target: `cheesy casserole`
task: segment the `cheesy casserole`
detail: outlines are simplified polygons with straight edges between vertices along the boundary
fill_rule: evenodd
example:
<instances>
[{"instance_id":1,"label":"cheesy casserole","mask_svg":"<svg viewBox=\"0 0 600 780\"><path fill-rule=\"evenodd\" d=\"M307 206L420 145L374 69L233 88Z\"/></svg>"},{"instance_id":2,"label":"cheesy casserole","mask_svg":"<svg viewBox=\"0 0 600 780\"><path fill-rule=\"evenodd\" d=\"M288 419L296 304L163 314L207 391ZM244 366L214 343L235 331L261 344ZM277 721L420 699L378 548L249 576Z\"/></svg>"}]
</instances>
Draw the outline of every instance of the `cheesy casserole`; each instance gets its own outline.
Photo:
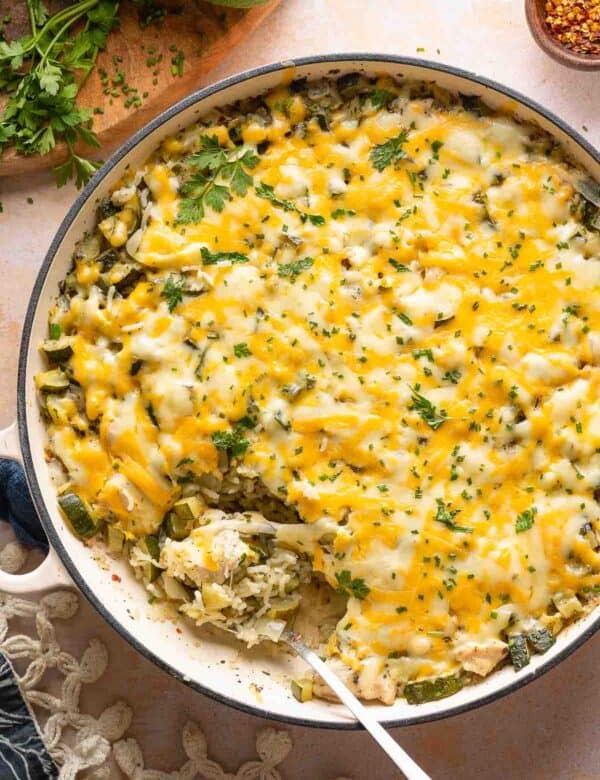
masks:
<instances>
[{"instance_id":1,"label":"cheesy casserole","mask_svg":"<svg viewBox=\"0 0 600 780\"><path fill-rule=\"evenodd\" d=\"M97 227L80 241L49 318L50 338L41 345L50 365L36 380L48 428L50 458L59 467L59 505L75 531L84 538L104 536L111 552L126 554L152 600L167 599L198 624L209 623L235 633L248 644L278 637L307 597L332 611L320 650L363 698L391 703L401 694L412 704L447 696L508 660L518 670L553 644L556 633L590 607L600 590L600 328L600 191L545 133L466 96L452 96L436 86L349 74L335 80L298 80L258 98L219 109L164 142L142 167L130 171L98 209ZM312 695L311 683L301 680L294 688L300 699Z\"/></svg>"}]
</instances>

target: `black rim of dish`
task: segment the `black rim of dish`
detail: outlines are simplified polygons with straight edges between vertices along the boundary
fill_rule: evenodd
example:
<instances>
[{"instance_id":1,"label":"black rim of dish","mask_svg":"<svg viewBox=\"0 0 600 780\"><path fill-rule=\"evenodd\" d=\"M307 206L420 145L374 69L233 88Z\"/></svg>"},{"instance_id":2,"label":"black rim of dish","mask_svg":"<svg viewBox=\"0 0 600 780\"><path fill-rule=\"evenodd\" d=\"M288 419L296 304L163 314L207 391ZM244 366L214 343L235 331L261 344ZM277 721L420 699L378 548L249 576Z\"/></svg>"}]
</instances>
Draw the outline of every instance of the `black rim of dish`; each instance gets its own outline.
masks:
<instances>
[{"instance_id":1,"label":"black rim of dish","mask_svg":"<svg viewBox=\"0 0 600 780\"><path fill-rule=\"evenodd\" d=\"M112 614L109 607L91 590L61 541L48 512L35 472L27 427L25 395L27 376L27 358L31 331L44 283L55 256L70 226L104 179L120 161L144 139L174 117L206 98L230 87L261 76L295 67L329 64L333 67L351 64L357 70L363 70L378 62L428 69L433 80L437 72L458 77L501 94L532 110L568 136L599 164L600 154L588 141L561 119L531 99L495 81L455 67L423 59L386 54L364 53L338 53L296 58L266 65L239 73L193 93L166 110L138 131L115 152L91 179L72 205L57 231L39 271L33 288L24 323L18 366L17 411L20 444L28 485L36 508L49 541L79 589L110 626L142 655L176 679L208 697L251 715L300 726L340 730L361 729L361 725L355 722L331 722L285 715L240 702L190 679L159 657L146 645L138 640ZM443 711L419 715L417 706L413 715L384 722L387 728L420 724L462 714L495 701L539 678L576 650L600 628L600 613L588 628L571 641L555 656L542 663L532 672L515 673L515 681L495 691L469 702L452 705L452 698L448 698L448 705Z\"/></svg>"}]
</instances>

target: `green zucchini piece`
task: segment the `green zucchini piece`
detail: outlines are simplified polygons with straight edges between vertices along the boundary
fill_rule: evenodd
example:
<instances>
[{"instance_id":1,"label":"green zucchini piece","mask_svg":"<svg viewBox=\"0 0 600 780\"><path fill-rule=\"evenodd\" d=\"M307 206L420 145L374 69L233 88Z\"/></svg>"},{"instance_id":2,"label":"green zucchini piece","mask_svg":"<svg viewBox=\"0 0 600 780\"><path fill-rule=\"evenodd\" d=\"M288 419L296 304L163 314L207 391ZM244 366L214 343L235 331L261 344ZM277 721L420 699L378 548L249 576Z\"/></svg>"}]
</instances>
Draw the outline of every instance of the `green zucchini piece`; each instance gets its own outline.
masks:
<instances>
[{"instance_id":1,"label":"green zucchini piece","mask_svg":"<svg viewBox=\"0 0 600 780\"><path fill-rule=\"evenodd\" d=\"M41 373L37 375L36 380L38 388L43 392L58 393L66 391L69 386L69 380L65 373L60 369L54 369Z\"/></svg>"},{"instance_id":2,"label":"green zucchini piece","mask_svg":"<svg viewBox=\"0 0 600 780\"><path fill-rule=\"evenodd\" d=\"M177 516L188 522L192 522L197 519L198 519L204 509L204 504L202 500L196 496L192 496L178 500L174 505L173 509Z\"/></svg>"},{"instance_id":3,"label":"green zucchini piece","mask_svg":"<svg viewBox=\"0 0 600 780\"><path fill-rule=\"evenodd\" d=\"M86 233L83 238L76 243L73 254L73 260L76 262L80 260L88 263L92 262L97 258L101 251L101 236L97 233Z\"/></svg>"},{"instance_id":4,"label":"green zucchini piece","mask_svg":"<svg viewBox=\"0 0 600 780\"><path fill-rule=\"evenodd\" d=\"M515 670L517 671L523 668L530 663L530 655L527 643L527 637L523 634L509 636L508 643L508 647L511 661Z\"/></svg>"},{"instance_id":5,"label":"green zucchini piece","mask_svg":"<svg viewBox=\"0 0 600 780\"><path fill-rule=\"evenodd\" d=\"M292 680L291 685L291 690L293 695L298 701L303 702L310 701L313 697L313 681L309 679L301 679L299 680Z\"/></svg>"},{"instance_id":6,"label":"green zucchini piece","mask_svg":"<svg viewBox=\"0 0 600 780\"><path fill-rule=\"evenodd\" d=\"M555 639L551 632L545 627L540 627L527 633L527 640L535 652L542 654L549 650L555 642Z\"/></svg>"},{"instance_id":7,"label":"green zucchini piece","mask_svg":"<svg viewBox=\"0 0 600 780\"><path fill-rule=\"evenodd\" d=\"M100 526L100 522L95 518L90 508L84 500L75 493L70 492L59 496L58 501L60 507L67 518L71 526L77 535L83 538L89 538L97 532Z\"/></svg>"},{"instance_id":8,"label":"green zucchini piece","mask_svg":"<svg viewBox=\"0 0 600 780\"><path fill-rule=\"evenodd\" d=\"M170 511L166 516L164 520L164 529L167 536L172 539L179 541L185 539L190 533L193 526L192 522L182 518L173 511Z\"/></svg>"},{"instance_id":9,"label":"green zucchini piece","mask_svg":"<svg viewBox=\"0 0 600 780\"><path fill-rule=\"evenodd\" d=\"M98 258L98 262L100 263L101 271L104 273L111 269L119 260L119 254L113 249L108 249L103 252Z\"/></svg>"},{"instance_id":10,"label":"green zucchini piece","mask_svg":"<svg viewBox=\"0 0 600 780\"><path fill-rule=\"evenodd\" d=\"M147 535L138 541L138 546L154 560L158 560L160 556L160 551L158 537L154 535Z\"/></svg>"},{"instance_id":11,"label":"green zucchini piece","mask_svg":"<svg viewBox=\"0 0 600 780\"><path fill-rule=\"evenodd\" d=\"M426 679L414 682L407 683L404 688L404 696L409 704L419 704L427 702L434 701L447 697L456 693L463 687L463 681L459 675L450 675L431 679Z\"/></svg>"},{"instance_id":12,"label":"green zucchini piece","mask_svg":"<svg viewBox=\"0 0 600 780\"><path fill-rule=\"evenodd\" d=\"M151 562L146 561L148 562L144 562L140 568L142 576L143 581L146 583L151 583L157 580L160 575L161 575L162 571L158 566Z\"/></svg>"},{"instance_id":13,"label":"green zucchini piece","mask_svg":"<svg viewBox=\"0 0 600 780\"><path fill-rule=\"evenodd\" d=\"M125 543L125 534L118 528L112 525L107 525L107 542L108 550L113 553L121 553Z\"/></svg>"},{"instance_id":14,"label":"green zucchini piece","mask_svg":"<svg viewBox=\"0 0 600 780\"><path fill-rule=\"evenodd\" d=\"M113 204L110 196L102 199L98 205L97 210L97 219L101 221L115 214L119 211L119 208Z\"/></svg>"},{"instance_id":15,"label":"green zucchini piece","mask_svg":"<svg viewBox=\"0 0 600 780\"><path fill-rule=\"evenodd\" d=\"M133 289L133 287L144 274L142 269L131 265L123 266L123 273L120 279L114 283L117 290L122 294L129 292Z\"/></svg>"},{"instance_id":16,"label":"green zucchini piece","mask_svg":"<svg viewBox=\"0 0 600 780\"><path fill-rule=\"evenodd\" d=\"M271 605L267 613L268 617L275 619L281 619L285 620L289 618L299 606L300 602L300 596L296 593L293 597L274 599L271 601Z\"/></svg>"},{"instance_id":17,"label":"green zucchini piece","mask_svg":"<svg viewBox=\"0 0 600 780\"><path fill-rule=\"evenodd\" d=\"M73 350L69 342L68 338L61 338L57 339L50 339L43 342L42 349L47 358L51 363L58 364L66 362L73 354Z\"/></svg>"},{"instance_id":18,"label":"green zucchini piece","mask_svg":"<svg viewBox=\"0 0 600 780\"><path fill-rule=\"evenodd\" d=\"M161 583L166 595L169 599L190 602L193 598L193 591L184 585L179 581L163 572L161 579Z\"/></svg>"},{"instance_id":19,"label":"green zucchini piece","mask_svg":"<svg viewBox=\"0 0 600 780\"><path fill-rule=\"evenodd\" d=\"M567 592L567 593L556 594L552 599L555 606L558 611L563 618L569 619L580 613L583 608L579 600L576 595Z\"/></svg>"}]
</instances>

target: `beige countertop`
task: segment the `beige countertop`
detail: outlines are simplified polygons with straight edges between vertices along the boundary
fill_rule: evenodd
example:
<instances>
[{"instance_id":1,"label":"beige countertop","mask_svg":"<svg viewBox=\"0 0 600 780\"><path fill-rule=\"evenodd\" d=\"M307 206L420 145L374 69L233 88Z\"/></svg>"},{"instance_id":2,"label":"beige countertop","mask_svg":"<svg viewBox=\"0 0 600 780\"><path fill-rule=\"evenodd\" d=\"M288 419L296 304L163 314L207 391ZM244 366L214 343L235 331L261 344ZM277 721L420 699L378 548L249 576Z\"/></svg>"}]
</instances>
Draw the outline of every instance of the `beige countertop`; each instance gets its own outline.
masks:
<instances>
[{"instance_id":1,"label":"beige countertop","mask_svg":"<svg viewBox=\"0 0 600 780\"><path fill-rule=\"evenodd\" d=\"M557 113L596 145L600 145L600 74L572 72L548 59L529 38L521 0L284 0L281 6L251 38L211 74L211 81L253 66L289 57L328 52L369 51L418 56L461 67L495 79L521 91ZM393 733L434 778L503 778L579 778L600 778L600 639L598 635L562 664L535 683L498 702L444 722L397 730ZM63 628L63 643L77 652L95 635L109 647L111 662L106 676L88 692L83 706L94 714L119 697L129 700L135 711L132 731L141 741L149 766L172 770L181 765L180 734L182 723L191 718L204 726L211 751L232 772L240 762L254 757L254 733L262 721L230 709L192 692L137 655L86 603L76 619ZM75 196L73 187L57 191L46 174L0 180L0 280L0 365L0 425L8 424L15 416L17 354L22 322L34 279L49 242ZM395 775L370 739L363 733L338 733L290 727L295 747L281 768L287 780L332 779L341 775L359 779L391 780Z\"/></svg>"}]
</instances>

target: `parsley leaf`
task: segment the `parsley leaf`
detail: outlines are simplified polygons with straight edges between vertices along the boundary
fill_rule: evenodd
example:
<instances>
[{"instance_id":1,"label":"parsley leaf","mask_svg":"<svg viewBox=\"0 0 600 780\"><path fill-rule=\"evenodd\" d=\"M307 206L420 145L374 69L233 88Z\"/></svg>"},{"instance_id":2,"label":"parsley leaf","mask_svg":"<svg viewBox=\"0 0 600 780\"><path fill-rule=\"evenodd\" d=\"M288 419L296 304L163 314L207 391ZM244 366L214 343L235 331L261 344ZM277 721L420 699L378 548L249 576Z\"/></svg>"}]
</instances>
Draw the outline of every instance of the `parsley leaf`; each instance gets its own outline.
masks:
<instances>
[{"instance_id":1,"label":"parsley leaf","mask_svg":"<svg viewBox=\"0 0 600 780\"><path fill-rule=\"evenodd\" d=\"M432 430L437 430L447 419L445 411L440 409L439 414L434 404L419 392L419 384L411 387L412 397L412 404L409 408L415 411Z\"/></svg>"},{"instance_id":2,"label":"parsley leaf","mask_svg":"<svg viewBox=\"0 0 600 780\"><path fill-rule=\"evenodd\" d=\"M516 517L515 527L516 533L521 533L527 531L533 527L537 510L537 509L534 505L530 508L525 510Z\"/></svg>"},{"instance_id":3,"label":"parsley leaf","mask_svg":"<svg viewBox=\"0 0 600 780\"><path fill-rule=\"evenodd\" d=\"M308 221L315 226L319 226L325 224L325 218L320 215L312 214L305 212L298 208L293 201L279 198L275 194L274 187L261 181L255 189L257 196L268 201L287 212L293 212L298 214L302 222Z\"/></svg>"},{"instance_id":4,"label":"parsley leaf","mask_svg":"<svg viewBox=\"0 0 600 780\"><path fill-rule=\"evenodd\" d=\"M397 272L410 272L410 268L404 264L392 258L389 258L388 261Z\"/></svg>"},{"instance_id":5,"label":"parsley leaf","mask_svg":"<svg viewBox=\"0 0 600 780\"><path fill-rule=\"evenodd\" d=\"M278 264L278 275L282 278L289 278L292 283L294 283L300 274L312 266L314 261L312 257L305 257L294 262L283 264Z\"/></svg>"},{"instance_id":6,"label":"parsley leaf","mask_svg":"<svg viewBox=\"0 0 600 780\"><path fill-rule=\"evenodd\" d=\"M160 294L162 298L166 298L169 311L172 312L183 299L183 287L185 283L183 279L175 279L171 276L169 276Z\"/></svg>"},{"instance_id":7,"label":"parsley leaf","mask_svg":"<svg viewBox=\"0 0 600 780\"><path fill-rule=\"evenodd\" d=\"M370 93L369 98L373 106L378 109L386 107L396 96L396 95L388 90L382 88L380 89L376 89Z\"/></svg>"},{"instance_id":8,"label":"parsley leaf","mask_svg":"<svg viewBox=\"0 0 600 780\"><path fill-rule=\"evenodd\" d=\"M249 357L253 354L245 342L241 342L234 345L234 353L237 358Z\"/></svg>"},{"instance_id":9,"label":"parsley leaf","mask_svg":"<svg viewBox=\"0 0 600 780\"><path fill-rule=\"evenodd\" d=\"M342 570L344 571L334 573L338 584L338 590L343 593L353 596L360 600L364 600L370 592L370 589L362 578L352 578L351 572L348 570Z\"/></svg>"},{"instance_id":10,"label":"parsley leaf","mask_svg":"<svg viewBox=\"0 0 600 780\"><path fill-rule=\"evenodd\" d=\"M402 130L398 135L381 144L375 146L370 153L370 159L375 169L382 172L389 165L397 163L407 155L402 145L408 140L408 131Z\"/></svg>"},{"instance_id":11,"label":"parsley leaf","mask_svg":"<svg viewBox=\"0 0 600 780\"><path fill-rule=\"evenodd\" d=\"M189 179L181 185L179 193L183 196L179 203L177 219L178 224L197 223L203 218L207 207L219 212L223 210L227 202L233 199L231 193L241 196L245 195L254 180L249 173L259 162L258 156L250 149L243 150L241 154L238 147L226 148L221 146L216 136L203 135L200 139L201 149L183 160L194 171Z\"/></svg>"},{"instance_id":12,"label":"parsley leaf","mask_svg":"<svg viewBox=\"0 0 600 780\"><path fill-rule=\"evenodd\" d=\"M243 437L243 427L237 427L232 431L218 431L212 434L212 441L216 448L227 452L233 456L238 456L244 454L249 446L249 441Z\"/></svg>"},{"instance_id":13,"label":"parsley leaf","mask_svg":"<svg viewBox=\"0 0 600 780\"><path fill-rule=\"evenodd\" d=\"M473 528L457 525L459 524L454 523L454 519L460 512L460 510L449 509L450 504L446 504L441 498L436 498L437 510L434 520L443 524L451 530L456 532L469 533L473 532Z\"/></svg>"},{"instance_id":14,"label":"parsley leaf","mask_svg":"<svg viewBox=\"0 0 600 780\"><path fill-rule=\"evenodd\" d=\"M202 261L203 265L214 265L223 262L230 262L236 264L240 264L249 262L249 258L244 254L236 252L222 252L218 251L213 253L205 247L201 247L201 251Z\"/></svg>"}]
</instances>

